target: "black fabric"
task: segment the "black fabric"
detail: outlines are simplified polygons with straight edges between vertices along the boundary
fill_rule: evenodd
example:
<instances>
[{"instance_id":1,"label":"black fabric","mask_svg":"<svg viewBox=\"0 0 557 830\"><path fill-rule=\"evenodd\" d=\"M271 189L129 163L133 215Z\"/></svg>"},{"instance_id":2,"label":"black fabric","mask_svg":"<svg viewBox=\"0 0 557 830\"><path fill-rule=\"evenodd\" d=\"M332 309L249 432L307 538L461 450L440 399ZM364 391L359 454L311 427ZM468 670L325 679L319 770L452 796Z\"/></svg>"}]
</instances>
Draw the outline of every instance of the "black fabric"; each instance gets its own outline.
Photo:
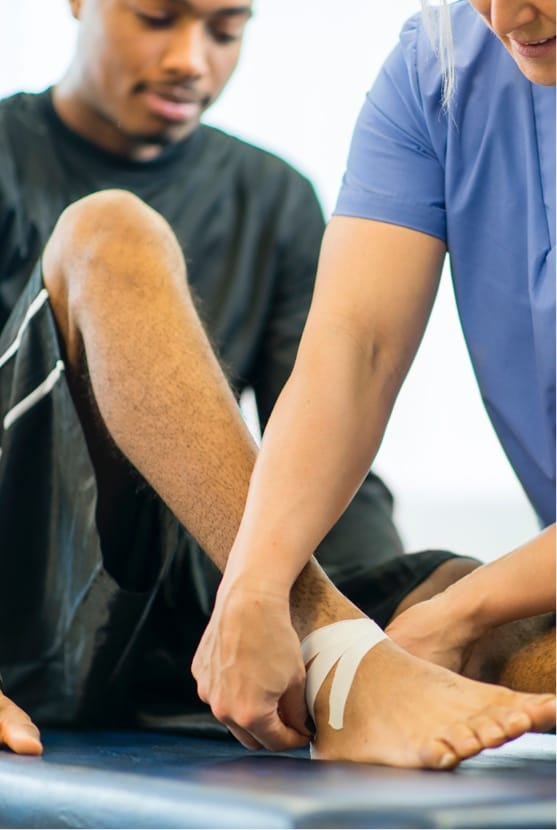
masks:
<instances>
[{"instance_id":1,"label":"black fabric","mask_svg":"<svg viewBox=\"0 0 557 830\"><path fill-rule=\"evenodd\" d=\"M310 183L279 158L203 124L190 138L165 150L160 158L150 162L136 162L107 153L70 131L55 114L49 89L40 95L20 94L0 102L0 331L23 289L63 208L77 199L100 188L124 188L138 195L168 219L183 249L187 261L189 281L198 300L198 309L233 388L238 394L247 387L255 389L258 411L263 426L290 371L310 303L324 219ZM402 553L402 546L392 521L392 498L383 483L371 473L342 521L320 548L319 557L334 579L355 576L369 566ZM197 580L204 580L203 564L197 568Z\"/></svg>"},{"instance_id":2,"label":"black fabric","mask_svg":"<svg viewBox=\"0 0 557 830\"><path fill-rule=\"evenodd\" d=\"M142 198L169 220L182 246L201 315L236 393L252 386L263 425L292 366L310 300L323 225L321 212L310 183L279 158L204 125L188 139L167 149L156 161L139 163L108 154L71 132L57 117L48 91L38 95L18 94L0 103L0 419L44 382L63 360L48 302L26 325L29 308L43 289L37 261L60 213L70 202L102 188L126 188ZM65 381L63 367L50 394L0 434L0 539L3 569L0 584L0 665L8 692L41 723L113 722L133 713L133 703L169 701L195 708L198 703L189 670L190 658L210 612L218 580L217 571L150 490L132 479L122 513L130 517L123 535L102 550L95 523L96 482L80 425ZM320 547L318 557L334 581L356 591L364 582L375 585L374 569L400 557L403 548L392 520L392 497L385 485L371 473L350 508ZM404 569L396 587L396 604L417 578ZM131 561L151 564L135 581L127 582ZM2 363L2 356L17 341L22 324L21 345Z\"/></svg>"},{"instance_id":3,"label":"black fabric","mask_svg":"<svg viewBox=\"0 0 557 830\"><path fill-rule=\"evenodd\" d=\"M339 581L338 587L345 594L363 611L372 618L384 629L389 623L398 605L409 593L426 579L442 564L450 559L459 558L456 554L442 550L427 550L397 557L381 564L358 577Z\"/></svg>"},{"instance_id":4,"label":"black fabric","mask_svg":"<svg viewBox=\"0 0 557 830\"><path fill-rule=\"evenodd\" d=\"M37 267L0 337L0 356L9 355L13 344L21 341L18 350L0 367L0 448L0 538L2 542L2 578L0 582L0 659L7 691L39 724L106 723L126 721L131 692L129 672L124 671L126 655L141 632L141 624L154 600L157 586L176 547L177 524L159 502L145 493L136 494L146 519L158 524L158 544L156 552L144 546L140 532L135 541L141 557L160 556L158 575L143 591L134 590L133 584L119 584L105 566L95 522L96 483L83 432L62 370L48 393L41 393L33 405L16 415L18 404L40 391L45 381L62 363L54 320L42 285L41 270Z\"/></svg>"}]
</instances>

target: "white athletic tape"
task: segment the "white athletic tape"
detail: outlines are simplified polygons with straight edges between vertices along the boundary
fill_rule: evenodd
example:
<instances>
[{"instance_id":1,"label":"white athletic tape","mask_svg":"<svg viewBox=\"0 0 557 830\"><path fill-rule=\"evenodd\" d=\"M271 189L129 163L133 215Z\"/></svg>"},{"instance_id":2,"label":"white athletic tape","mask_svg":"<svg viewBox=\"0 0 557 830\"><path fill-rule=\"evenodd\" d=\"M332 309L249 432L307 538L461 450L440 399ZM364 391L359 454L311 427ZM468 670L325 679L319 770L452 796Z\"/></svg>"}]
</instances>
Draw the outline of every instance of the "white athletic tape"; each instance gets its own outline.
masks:
<instances>
[{"instance_id":1,"label":"white athletic tape","mask_svg":"<svg viewBox=\"0 0 557 830\"><path fill-rule=\"evenodd\" d=\"M357 670L361 661L367 652L387 636L377 624L369 619L351 619L337 622L315 630L304 639L301 645L303 660L306 665L313 660L307 671L306 688L306 700L309 711L313 720L315 699L326 677L335 665L335 670L329 698L329 724L333 729L340 730L343 726L345 704Z\"/></svg>"}]
</instances>

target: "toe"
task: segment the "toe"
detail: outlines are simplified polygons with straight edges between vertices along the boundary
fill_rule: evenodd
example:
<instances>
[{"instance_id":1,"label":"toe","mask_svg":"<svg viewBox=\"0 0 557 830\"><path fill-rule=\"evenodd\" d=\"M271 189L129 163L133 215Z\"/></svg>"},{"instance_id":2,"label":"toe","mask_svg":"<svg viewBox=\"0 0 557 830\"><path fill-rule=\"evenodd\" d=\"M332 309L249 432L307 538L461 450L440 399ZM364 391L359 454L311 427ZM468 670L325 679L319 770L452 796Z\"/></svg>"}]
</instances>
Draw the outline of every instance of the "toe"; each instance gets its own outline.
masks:
<instances>
[{"instance_id":1,"label":"toe","mask_svg":"<svg viewBox=\"0 0 557 830\"><path fill-rule=\"evenodd\" d=\"M468 720L462 722L454 723L449 726L443 731L442 735L438 735L437 738L444 741L452 750L457 757L461 760L470 757L479 753L483 747L480 740L474 730L469 724Z\"/></svg>"},{"instance_id":2,"label":"toe","mask_svg":"<svg viewBox=\"0 0 557 830\"><path fill-rule=\"evenodd\" d=\"M488 712L484 712L477 715L470 717L467 722L469 727L476 735L481 748L498 747L507 741L509 737L513 737L508 731L503 723L501 722L502 718L495 717Z\"/></svg>"},{"instance_id":3,"label":"toe","mask_svg":"<svg viewBox=\"0 0 557 830\"><path fill-rule=\"evenodd\" d=\"M521 711L508 707L500 707L493 711L493 717L503 728L508 739L510 739L518 737L531 729L532 725L531 719L525 711Z\"/></svg>"},{"instance_id":4,"label":"toe","mask_svg":"<svg viewBox=\"0 0 557 830\"><path fill-rule=\"evenodd\" d=\"M420 766L432 769L449 770L457 766L461 759L457 755L453 747L445 741L441 739L434 739L426 744L422 749L420 756Z\"/></svg>"},{"instance_id":5,"label":"toe","mask_svg":"<svg viewBox=\"0 0 557 830\"><path fill-rule=\"evenodd\" d=\"M528 697L525 708L532 722L531 728L535 731L547 731L553 728L556 722L556 699L554 695L550 694L534 695Z\"/></svg>"}]
</instances>

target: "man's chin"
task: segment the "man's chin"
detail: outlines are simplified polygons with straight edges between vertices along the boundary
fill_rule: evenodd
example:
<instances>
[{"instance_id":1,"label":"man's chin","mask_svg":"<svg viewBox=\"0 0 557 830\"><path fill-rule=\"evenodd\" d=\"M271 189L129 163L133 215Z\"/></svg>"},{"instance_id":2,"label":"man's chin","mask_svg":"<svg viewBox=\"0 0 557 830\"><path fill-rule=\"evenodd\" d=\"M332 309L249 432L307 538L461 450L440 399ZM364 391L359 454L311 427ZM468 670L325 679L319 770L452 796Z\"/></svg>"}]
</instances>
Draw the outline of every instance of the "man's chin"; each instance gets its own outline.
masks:
<instances>
[{"instance_id":1,"label":"man's chin","mask_svg":"<svg viewBox=\"0 0 557 830\"><path fill-rule=\"evenodd\" d=\"M173 125L164 129L134 131L126 133L126 138L130 156L139 160L148 160L156 158L165 148L177 144L190 136L200 124L198 120L194 123Z\"/></svg>"},{"instance_id":2,"label":"man's chin","mask_svg":"<svg viewBox=\"0 0 557 830\"><path fill-rule=\"evenodd\" d=\"M148 130L143 131L134 135L135 140L139 143L154 144L165 146L177 143L191 135L199 125L200 121L197 118L195 121L185 122L177 124L168 124L161 128L159 124L156 129Z\"/></svg>"}]
</instances>

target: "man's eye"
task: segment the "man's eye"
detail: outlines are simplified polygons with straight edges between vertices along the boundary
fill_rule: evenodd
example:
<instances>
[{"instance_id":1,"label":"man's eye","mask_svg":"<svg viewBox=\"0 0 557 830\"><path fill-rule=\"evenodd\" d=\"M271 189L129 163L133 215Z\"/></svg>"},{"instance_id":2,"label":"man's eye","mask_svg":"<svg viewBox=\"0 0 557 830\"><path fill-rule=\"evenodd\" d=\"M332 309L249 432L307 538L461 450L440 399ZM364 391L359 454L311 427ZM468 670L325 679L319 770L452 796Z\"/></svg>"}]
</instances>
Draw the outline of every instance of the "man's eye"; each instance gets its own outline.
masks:
<instances>
[{"instance_id":1,"label":"man's eye","mask_svg":"<svg viewBox=\"0 0 557 830\"><path fill-rule=\"evenodd\" d=\"M212 30L212 35L215 41L225 44L235 42L241 39L241 33L234 33L234 34L216 29Z\"/></svg>"},{"instance_id":2,"label":"man's eye","mask_svg":"<svg viewBox=\"0 0 557 830\"><path fill-rule=\"evenodd\" d=\"M141 12L137 12L138 18L147 26L151 28L164 28L169 27L172 23L174 19L170 16L155 16L146 14Z\"/></svg>"}]
</instances>

